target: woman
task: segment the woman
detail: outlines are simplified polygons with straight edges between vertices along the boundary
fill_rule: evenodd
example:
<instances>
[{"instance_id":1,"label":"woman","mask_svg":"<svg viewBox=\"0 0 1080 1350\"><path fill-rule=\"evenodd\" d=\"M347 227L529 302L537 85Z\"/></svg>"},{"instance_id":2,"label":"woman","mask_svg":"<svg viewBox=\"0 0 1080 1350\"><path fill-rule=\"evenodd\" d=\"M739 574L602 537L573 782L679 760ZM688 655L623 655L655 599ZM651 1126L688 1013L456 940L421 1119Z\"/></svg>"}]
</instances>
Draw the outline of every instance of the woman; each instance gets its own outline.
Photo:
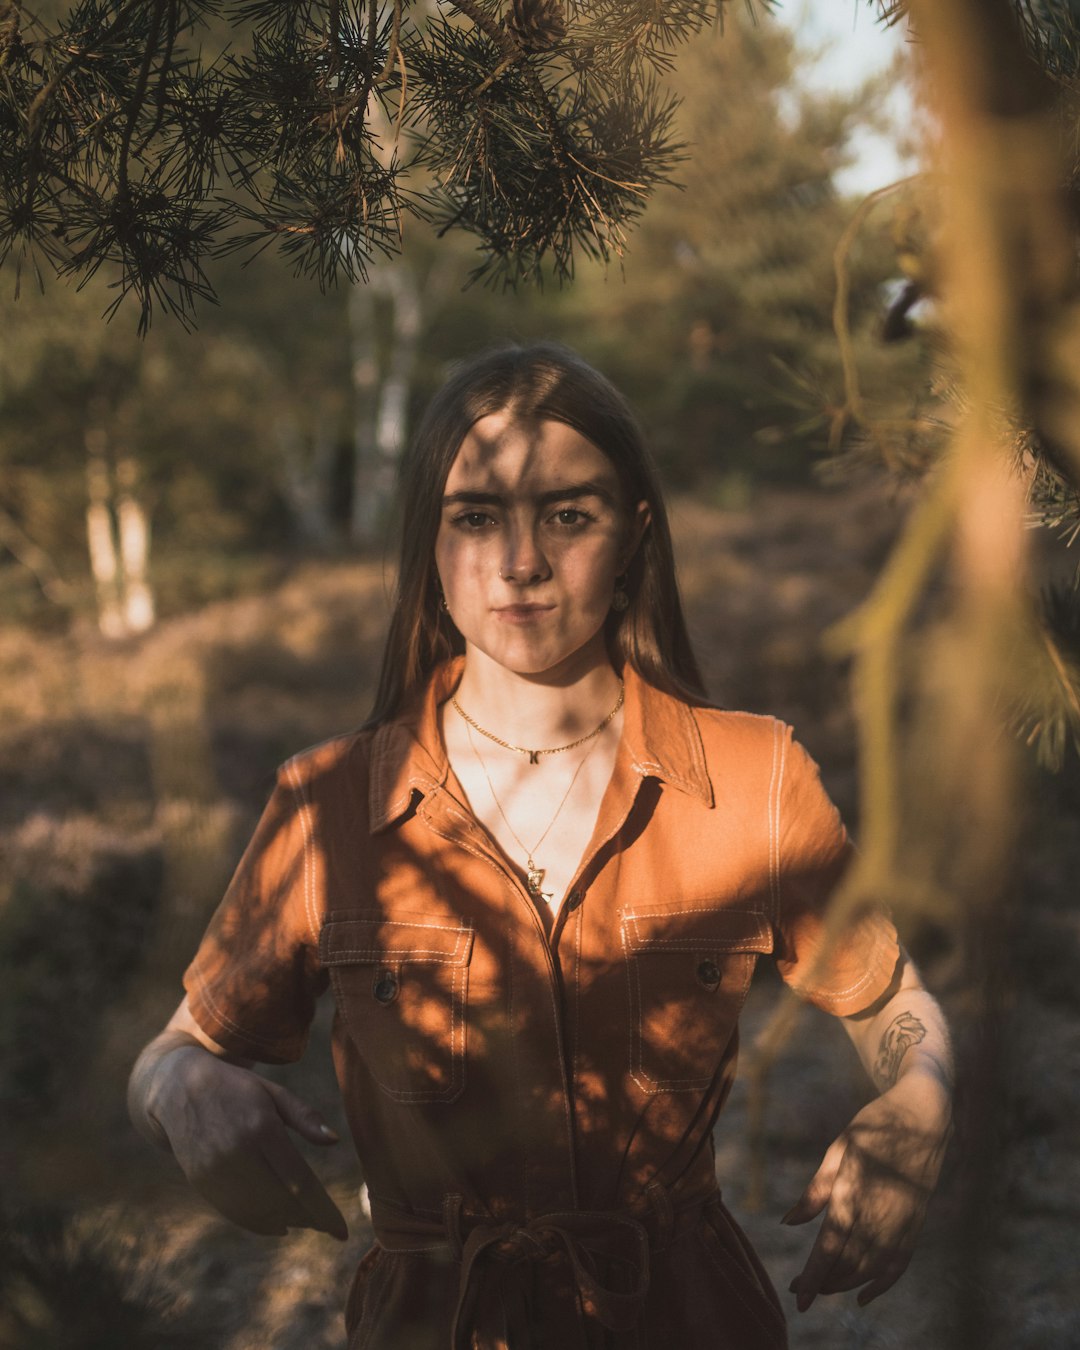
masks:
<instances>
[{"instance_id":1,"label":"woman","mask_svg":"<svg viewBox=\"0 0 1080 1350\"><path fill-rule=\"evenodd\" d=\"M824 908L850 856L849 840L809 758L776 719L709 708L682 618L662 497L633 414L607 381L563 348L544 346L490 352L460 369L430 405L403 469L405 514L398 590L374 714L365 727L291 759L185 978L186 999L132 1072L132 1119L174 1154L194 1186L226 1216L260 1234L303 1225L344 1237L345 1220L290 1141L289 1129L318 1144L334 1136L303 1102L249 1067L299 1058L318 995L333 986L335 1066L371 1199L376 1244L360 1263L345 1313L351 1347L781 1347L786 1341L781 1303L717 1193L710 1132L734 1077L738 1015L758 956L769 952L798 993L841 1017L881 1092L833 1145L787 1222L826 1215L794 1291L801 1310L819 1294L859 1288L862 1302L890 1287L906 1265L938 1167L949 1120L948 1047L942 1019L883 914L866 914L826 939Z\"/></svg>"}]
</instances>

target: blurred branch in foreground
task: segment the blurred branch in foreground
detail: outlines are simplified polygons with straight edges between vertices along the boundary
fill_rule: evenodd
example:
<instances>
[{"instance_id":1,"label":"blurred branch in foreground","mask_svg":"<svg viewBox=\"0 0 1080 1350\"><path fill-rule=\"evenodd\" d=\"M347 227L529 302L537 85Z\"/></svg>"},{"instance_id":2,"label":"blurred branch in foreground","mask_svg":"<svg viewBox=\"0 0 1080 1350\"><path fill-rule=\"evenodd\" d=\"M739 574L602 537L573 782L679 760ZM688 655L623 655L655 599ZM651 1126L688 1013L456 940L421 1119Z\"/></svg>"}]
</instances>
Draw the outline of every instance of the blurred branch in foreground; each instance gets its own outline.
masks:
<instances>
[{"instance_id":1,"label":"blurred branch in foreground","mask_svg":"<svg viewBox=\"0 0 1080 1350\"><path fill-rule=\"evenodd\" d=\"M930 227L924 273L915 291L934 302L939 364L930 411L900 420L881 418L862 394L847 335L843 269L853 237L886 192L864 202L838 248L837 332L845 359L845 403L833 417L833 442L855 429L845 460L874 459L895 474L921 478L921 497L866 603L827 636L831 652L851 657L861 757L860 854L833 902L835 932L867 905L882 900L894 904L908 932L932 923L963 952L967 1051L962 1060L959 1151L966 1182L959 1244L964 1260L957 1296L958 1345L983 1348L996 1342L992 1260L1002 1196L1002 1124L1011 1079L1006 1011L1015 981L1013 936L1021 921L1012 880L1028 810L1025 771L1015 732L1020 729L1043 763L1060 768L1069 739L1080 745L1080 683L1075 652L1080 600L1076 587L1054 587L1044 603L1033 577L1031 516L1072 540L1080 516L1080 314L1076 257L1077 71L1065 58L1080 51L1080 14L1055 5L1054 42L1041 42L1048 6L1025 6L1023 24L1009 0L909 0L919 72L937 131L929 173L897 190L915 194ZM751 1068L754 1109L760 1114L764 1077L788 1034L791 1010L781 1005L760 1037Z\"/></svg>"}]
</instances>

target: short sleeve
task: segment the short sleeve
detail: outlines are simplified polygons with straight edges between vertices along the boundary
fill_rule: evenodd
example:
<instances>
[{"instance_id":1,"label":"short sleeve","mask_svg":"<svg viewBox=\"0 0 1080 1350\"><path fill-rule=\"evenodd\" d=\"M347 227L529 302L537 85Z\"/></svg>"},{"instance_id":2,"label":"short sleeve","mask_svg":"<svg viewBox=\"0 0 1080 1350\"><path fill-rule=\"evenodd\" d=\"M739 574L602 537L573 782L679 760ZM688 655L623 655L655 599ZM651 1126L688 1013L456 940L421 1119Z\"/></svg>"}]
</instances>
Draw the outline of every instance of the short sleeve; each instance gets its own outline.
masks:
<instances>
[{"instance_id":1,"label":"short sleeve","mask_svg":"<svg viewBox=\"0 0 1080 1350\"><path fill-rule=\"evenodd\" d=\"M775 826L776 850L776 959L781 975L799 996L836 1015L845 1016L864 1010L886 991L894 976L900 953L896 930L883 907L863 908L835 932L827 932L829 903L855 852L839 813L822 786L818 767L785 725L781 732Z\"/></svg>"},{"instance_id":2,"label":"short sleeve","mask_svg":"<svg viewBox=\"0 0 1080 1350\"><path fill-rule=\"evenodd\" d=\"M318 924L315 901L316 862L311 809L301 771L293 760L278 771L277 784L224 897L210 921L197 952L182 978L192 1015L206 1033L231 1053L270 1064L298 1060L304 1049L317 998L326 984L317 959Z\"/></svg>"}]
</instances>

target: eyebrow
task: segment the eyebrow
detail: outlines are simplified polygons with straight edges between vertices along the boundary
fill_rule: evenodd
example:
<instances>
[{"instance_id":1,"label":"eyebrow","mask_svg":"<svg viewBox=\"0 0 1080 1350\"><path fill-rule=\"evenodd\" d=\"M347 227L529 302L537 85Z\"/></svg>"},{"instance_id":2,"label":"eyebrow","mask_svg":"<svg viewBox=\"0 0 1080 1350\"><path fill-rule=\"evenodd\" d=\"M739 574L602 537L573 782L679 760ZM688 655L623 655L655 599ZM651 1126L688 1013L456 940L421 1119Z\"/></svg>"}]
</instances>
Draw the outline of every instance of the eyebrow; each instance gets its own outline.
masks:
<instances>
[{"instance_id":1,"label":"eyebrow","mask_svg":"<svg viewBox=\"0 0 1080 1350\"><path fill-rule=\"evenodd\" d=\"M588 481L549 490L539 494L534 499L537 505L546 506L558 501L575 500L583 497L594 496L611 505L615 505L615 500L609 489L595 482ZM469 489L443 495L442 507L464 504L492 506L505 506L508 499L501 494Z\"/></svg>"}]
</instances>

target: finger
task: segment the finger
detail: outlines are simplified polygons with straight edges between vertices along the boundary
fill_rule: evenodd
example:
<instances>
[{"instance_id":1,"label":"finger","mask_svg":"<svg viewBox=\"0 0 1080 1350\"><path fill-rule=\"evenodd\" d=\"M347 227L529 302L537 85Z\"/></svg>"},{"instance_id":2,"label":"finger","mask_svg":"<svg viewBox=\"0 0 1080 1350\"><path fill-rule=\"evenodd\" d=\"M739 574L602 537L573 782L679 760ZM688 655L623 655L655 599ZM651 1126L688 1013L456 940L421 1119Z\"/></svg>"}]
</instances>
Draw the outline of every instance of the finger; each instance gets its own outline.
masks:
<instances>
[{"instance_id":1,"label":"finger","mask_svg":"<svg viewBox=\"0 0 1080 1350\"><path fill-rule=\"evenodd\" d=\"M263 1235L283 1236L289 1226L299 1227L308 1225L308 1215L297 1201L281 1184L273 1171L260 1155L246 1155L232 1158L227 1167L215 1168L189 1177L196 1190L230 1221L250 1231Z\"/></svg>"},{"instance_id":2,"label":"finger","mask_svg":"<svg viewBox=\"0 0 1080 1350\"><path fill-rule=\"evenodd\" d=\"M864 1266L864 1258L866 1249L849 1242L820 1282L817 1292L824 1295L847 1292L856 1289L865 1284L873 1272Z\"/></svg>"},{"instance_id":3,"label":"finger","mask_svg":"<svg viewBox=\"0 0 1080 1350\"><path fill-rule=\"evenodd\" d=\"M302 1157L284 1132L270 1131L261 1142L263 1155L274 1173L276 1185L286 1191L302 1215L297 1226L310 1227L343 1240L348 1237L347 1225L343 1216L316 1175Z\"/></svg>"},{"instance_id":4,"label":"finger","mask_svg":"<svg viewBox=\"0 0 1080 1350\"><path fill-rule=\"evenodd\" d=\"M844 1157L847 1141L842 1135L827 1150L819 1167L802 1195L792 1208L783 1217L781 1223L792 1225L805 1223L817 1216L829 1202L837 1174Z\"/></svg>"},{"instance_id":5,"label":"finger","mask_svg":"<svg viewBox=\"0 0 1080 1350\"><path fill-rule=\"evenodd\" d=\"M860 1306L864 1306L888 1290L896 1283L907 1268L910 1261L906 1258L887 1267L884 1271L869 1282L857 1295L857 1301Z\"/></svg>"},{"instance_id":6,"label":"finger","mask_svg":"<svg viewBox=\"0 0 1080 1350\"><path fill-rule=\"evenodd\" d=\"M850 1231L837 1220L830 1210L822 1224L803 1270L792 1281L788 1289L795 1294L798 1311L803 1312L811 1305L818 1293L822 1291L822 1285L845 1248Z\"/></svg>"},{"instance_id":7,"label":"finger","mask_svg":"<svg viewBox=\"0 0 1080 1350\"><path fill-rule=\"evenodd\" d=\"M271 1096L278 1114L285 1124L310 1142L324 1145L339 1142L339 1136L323 1119L317 1110L283 1086L266 1079L260 1079L261 1084Z\"/></svg>"}]
</instances>

